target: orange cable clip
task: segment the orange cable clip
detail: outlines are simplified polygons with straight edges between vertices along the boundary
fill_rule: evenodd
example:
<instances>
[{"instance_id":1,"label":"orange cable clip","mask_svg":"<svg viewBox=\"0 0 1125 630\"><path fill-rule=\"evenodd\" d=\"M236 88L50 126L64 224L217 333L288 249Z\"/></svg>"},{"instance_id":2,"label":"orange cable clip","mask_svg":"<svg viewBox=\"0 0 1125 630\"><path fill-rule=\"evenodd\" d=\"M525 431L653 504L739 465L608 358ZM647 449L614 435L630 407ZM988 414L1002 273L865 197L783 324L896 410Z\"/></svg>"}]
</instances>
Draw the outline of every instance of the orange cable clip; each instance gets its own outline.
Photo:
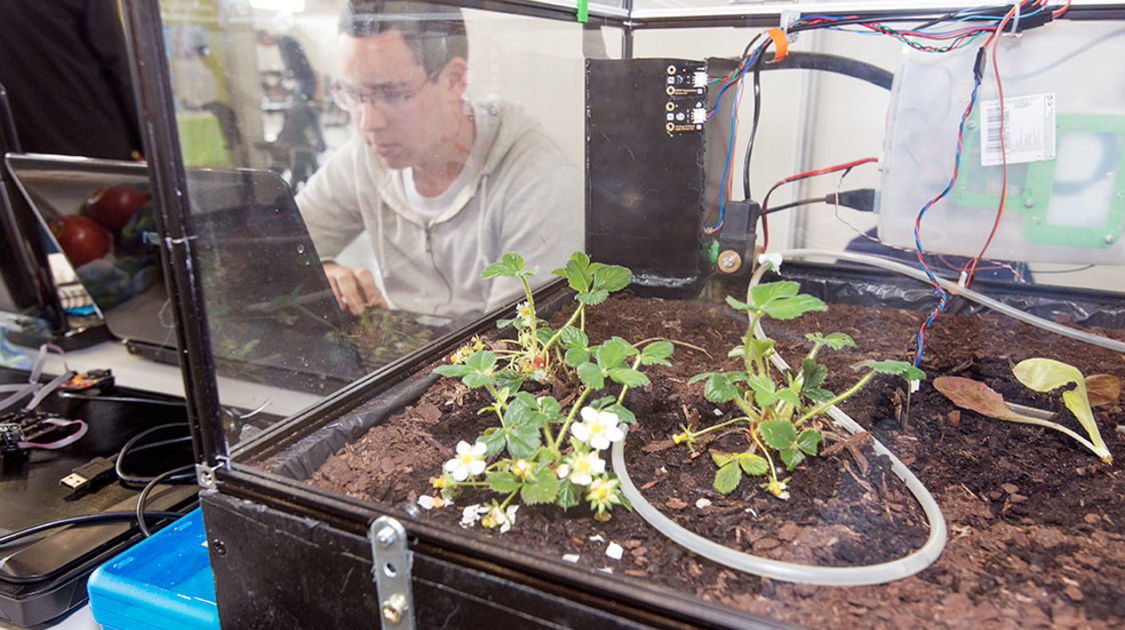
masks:
<instances>
[{"instance_id":1,"label":"orange cable clip","mask_svg":"<svg viewBox=\"0 0 1125 630\"><path fill-rule=\"evenodd\" d=\"M788 42L786 34L784 30L776 27L765 29L765 31L773 41L775 51L775 55L772 62L776 62L781 60L787 55L788 49Z\"/></svg>"}]
</instances>

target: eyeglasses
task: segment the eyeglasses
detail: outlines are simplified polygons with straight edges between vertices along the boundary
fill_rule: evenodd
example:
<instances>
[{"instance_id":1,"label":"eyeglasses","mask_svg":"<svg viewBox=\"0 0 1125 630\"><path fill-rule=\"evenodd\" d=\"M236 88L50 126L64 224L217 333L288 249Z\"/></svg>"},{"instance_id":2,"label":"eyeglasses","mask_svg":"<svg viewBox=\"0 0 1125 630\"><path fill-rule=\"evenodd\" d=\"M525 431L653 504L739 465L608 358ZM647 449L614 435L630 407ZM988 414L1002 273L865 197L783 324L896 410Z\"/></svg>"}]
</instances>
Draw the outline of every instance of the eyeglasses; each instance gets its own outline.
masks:
<instances>
[{"instance_id":1,"label":"eyeglasses","mask_svg":"<svg viewBox=\"0 0 1125 630\"><path fill-rule=\"evenodd\" d=\"M342 109L350 110L366 104L388 108L395 108L404 106L416 97L424 87L426 83L431 81L437 73L433 73L414 86L401 83L388 83L361 89L355 86L339 82L335 83L332 88L332 94L335 102Z\"/></svg>"}]
</instances>

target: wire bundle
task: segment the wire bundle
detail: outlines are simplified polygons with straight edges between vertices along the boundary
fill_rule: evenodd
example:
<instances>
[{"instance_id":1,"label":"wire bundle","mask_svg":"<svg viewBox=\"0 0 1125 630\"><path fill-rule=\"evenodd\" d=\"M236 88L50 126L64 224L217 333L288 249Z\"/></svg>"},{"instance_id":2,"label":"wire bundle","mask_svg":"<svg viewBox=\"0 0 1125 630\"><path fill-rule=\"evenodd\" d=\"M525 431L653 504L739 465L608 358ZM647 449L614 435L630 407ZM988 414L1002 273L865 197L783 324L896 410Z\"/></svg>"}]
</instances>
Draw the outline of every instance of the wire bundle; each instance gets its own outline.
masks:
<instances>
[{"instance_id":1,"label":"wire bundle","mask_svg":"<svg viewBox=\"0 0 1125 630\"><path fill-rule=\"evenodd\" d=\"M996 215L988 237L977 255L967 261L961 269L961 286L968 286L996 233L1004 208L1007 184L1007 162L1004 136L1003 91L996 56L999 37L1004 32L1018 33L1047 23L1063 15L1070 8L1070 0L1060 5L1049 5L1046 0L1024 0L1020 2L997 6L981 6L945 13L882 14L877 17L856 15L806 15L788 25L787 33L819 29L827 29L890 36L917 50L941 53L969 46L981 36L987 36L979 48L973 71L973 86L970 98L959 124L953 174L948 185L919 211L915 221L914 235L918 261L938 295L939 302L918 330L914 364L919 365L923 351L926 330L940 312L945 310L950 296L926 262L920 236L921 221L928 210L950 192L956 182L960 165L965 124L976 103L980 85L983 79L987 52L991 47L991 58L1000 104L999 129L1002 166L1002 187ZM719 189L719 214L714 226L704 228L704 233L713 234L723 228L724 202L730 195L731 168L744 78L753 69L754 116L747 145L743 171L743 188L746 201L751 199L750 178L750 161L759 120L761 103L760 72L763 62L769 63L775 59L766 59L767 49L778 42L774 32L764 40L760 32L746 46L734 71L724 76L711 79L708 84L721 84L715 104L707 113L708 118L716 114L726 90L734 86L738 90L731 109L731 131ZM764 245L768 247L768 197L777 187L788 182L824 173L840 171L845 175L854 167L875 160L868 158L791 176L781 180L771 188L762 205L762 226ZM828 197L800 201L784 207L789 207L826 200ZM888 23L913 22L910 28L896 28ZM838 192L832 200L839 205L840 197ZM773 58L784 56L783 50Z\"/></svg>"}]
</instances>

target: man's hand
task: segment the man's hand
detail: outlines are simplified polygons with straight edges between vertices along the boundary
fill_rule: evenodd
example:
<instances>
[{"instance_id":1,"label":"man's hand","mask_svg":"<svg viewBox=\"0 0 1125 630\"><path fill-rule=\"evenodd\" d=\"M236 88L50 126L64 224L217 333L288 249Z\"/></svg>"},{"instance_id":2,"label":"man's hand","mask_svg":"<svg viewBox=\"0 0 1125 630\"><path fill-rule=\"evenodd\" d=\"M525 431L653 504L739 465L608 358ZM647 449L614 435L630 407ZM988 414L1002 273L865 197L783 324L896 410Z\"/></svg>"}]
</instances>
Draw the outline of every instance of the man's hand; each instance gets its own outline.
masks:
<instances>
[{"instance_id":1,"label":"man's hand","mask_svg":"<svg viewBox=\"0 0 1125 630\"><path fill-rule=\"evenodd\" d=\"M346 267L333 262L324 262L323 267L327 278L341 310L346 310L355 315L360 315L367 306L387 307L386 301L377 288L372 273L367 269L360 267Z\"/></svg>"}]
</instances>

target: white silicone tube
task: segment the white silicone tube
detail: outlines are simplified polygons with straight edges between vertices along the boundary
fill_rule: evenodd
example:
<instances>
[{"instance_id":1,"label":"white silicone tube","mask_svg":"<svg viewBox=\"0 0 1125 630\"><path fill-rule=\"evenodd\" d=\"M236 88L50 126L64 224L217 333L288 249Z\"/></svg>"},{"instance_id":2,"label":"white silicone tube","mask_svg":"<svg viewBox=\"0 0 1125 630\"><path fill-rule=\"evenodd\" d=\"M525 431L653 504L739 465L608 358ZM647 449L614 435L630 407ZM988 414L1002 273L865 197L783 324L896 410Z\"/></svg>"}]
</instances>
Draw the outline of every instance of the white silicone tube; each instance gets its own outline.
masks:
<instances>
[{"instance_id":1,"label":"white silicone tube","mask_svg":"<svg viewBox=\"0 0 1125 630\"><path fill-rule=\"evenodd\" d=\"M1062 325L1050 320L1044 319L1002 303L994 299L939 277L937 282L946 290L955 295L959 295L1019 321L1025 322L1055 333L1120 352L1125 352L1125 342L1119 341ZM813 249L794 249L770 255L780 255L783 259L794 258L824 258L848 260L878 267L929 283L929 278L920 269L892 260L873 255L850 252Z\"/></svg>"},{"instance_id":2,"label":"white silicone tube","mask_svg":"<svg viewBox=\"0 0 1125 630\"><path fill-rule=\"evenodd\" d=\"M927 489L899 459L877 440L872 439L875 453L888 456L892 463L892 470L902 480L921 506L929 524L930 534L922 547L907 556L880 564L850 567L826 567L786 562L764 558L732 549L689 531L665 516L647 501L630 480L624 458L623 440L613 444L612 463L620 481L622 491L639 515L655 528L682 546L706 558L734 569L782 581L837 586L854 586L886 583L918 573L933 563L940 556L947 538L946 524L939 507ZM833 405L826 411L836 424L853 434L864 430L857 422ZM770 359L778 369L785 370L789 367L779 355L773 354ZM764 335L759 324L753 332L760 339ZM751 280L752 287L761 276L761 270Z\"/></svg>"}]
</instances>

